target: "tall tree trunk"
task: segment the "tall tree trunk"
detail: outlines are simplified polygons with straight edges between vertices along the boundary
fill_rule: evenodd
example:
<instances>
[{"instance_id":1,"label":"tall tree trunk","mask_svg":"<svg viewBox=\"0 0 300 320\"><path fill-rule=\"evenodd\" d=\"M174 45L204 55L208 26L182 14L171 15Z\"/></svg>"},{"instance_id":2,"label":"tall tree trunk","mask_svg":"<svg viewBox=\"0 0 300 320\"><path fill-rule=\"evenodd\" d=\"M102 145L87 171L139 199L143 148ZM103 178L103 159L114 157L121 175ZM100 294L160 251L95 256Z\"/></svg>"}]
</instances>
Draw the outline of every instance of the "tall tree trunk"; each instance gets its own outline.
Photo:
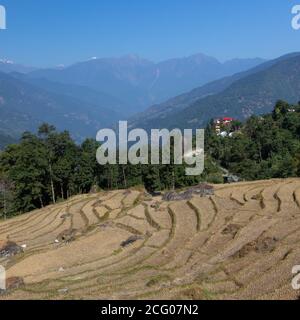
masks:
<instances>
[{"instance_id":1,"label":"tall tree trunk","mask_svg":"<svg viewBox=\"0 0 300 320\"><path fill-rule=\"evenodd\" d=\"M112 173L112 169L110 169L110 189L114 188L113 187L113 180Z\"/></svg>"},{"instance_id":2,"label":"tall tree trunk","mask_svg":"<svg viewBox=\"0 0 300 320\"><path fill-rule=\"evenodd\" d=\"M173 168L172 173L172 187L175 192L175 168Z\"/></svg>"},{"instance_id":3,"label":"tall tree trunk","mask_svg":"<svg viewBox=\"0 0 300 320\"><path fill-rule=\"evenodd\" d=\"M54 185L53 179L52 168L50 160L49 161L50 180L51 185L52 199L54 205L56 202L55 194Z\"/></svg>"},{"instance_id":4,"label":"tall tree trunk","mask_svg":"<svg viewBox=\"0 0 300 320\"><path fill-rule=\"evenodd\" d=\"M41 208L45 208L44 207L43 201L41 196L39 196L40 204L41 204Z\"/></svg>"},{"instance_id":5,"label":"tall tree trunk","mask_svg":"<svg viewBox=\"0 0 300 320\"><path fill-rule=\"evenodd\" d=\"M64 192L62 182L61 184L61 192L62 200L64 200Z\"/></svg>"}]
</instances>

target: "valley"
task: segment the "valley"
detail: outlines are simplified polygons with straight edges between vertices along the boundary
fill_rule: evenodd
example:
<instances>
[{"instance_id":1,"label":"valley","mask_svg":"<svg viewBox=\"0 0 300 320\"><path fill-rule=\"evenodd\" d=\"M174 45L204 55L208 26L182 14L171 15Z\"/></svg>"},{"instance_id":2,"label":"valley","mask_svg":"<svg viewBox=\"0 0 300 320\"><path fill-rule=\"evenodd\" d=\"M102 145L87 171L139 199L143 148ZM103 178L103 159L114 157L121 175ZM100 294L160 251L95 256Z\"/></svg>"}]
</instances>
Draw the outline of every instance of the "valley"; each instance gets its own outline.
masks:
<instances>
[{"instance_id":1,"label":"valley","mask_svg":"<svg viewBox=\"0 0 300 320\"><path fill-rule=\"evenodd\" d=\"M112 127L120 120L125 120L146 109L153 104L159 103L211 81L243 71L261 64L264 60L259 58L251 59L235 59L222 63L216 59L202 54L187 57L167 60L157 63L132 55L123 56L119 58L112 58L92 59L67 66L63 66L49 69L42 69L21 65L7 59L0 59L0 130L16 139L20 138L24 131L32 131L46 121L61 130L69 130L72 136L77 142L81 142L86 138L95 138L97 131L104 128Z\"/></svg>"}]
</instances>

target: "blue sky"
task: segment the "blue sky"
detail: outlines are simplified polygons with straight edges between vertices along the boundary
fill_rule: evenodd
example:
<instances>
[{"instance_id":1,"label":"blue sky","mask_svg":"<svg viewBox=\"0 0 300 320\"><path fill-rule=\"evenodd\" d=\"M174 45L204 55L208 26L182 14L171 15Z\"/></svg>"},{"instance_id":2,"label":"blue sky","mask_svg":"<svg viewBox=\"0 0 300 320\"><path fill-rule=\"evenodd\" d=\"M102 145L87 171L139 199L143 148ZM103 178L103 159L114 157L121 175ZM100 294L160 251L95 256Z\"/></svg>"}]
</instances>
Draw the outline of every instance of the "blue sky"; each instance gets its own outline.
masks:
<instances>
[{"instance_id":1,"label":"blue sky","mask_svg":"<svg viewBox=\"0 0 300 320\"><path fill-rule=\"evenodd\" d=\"M51 66L61 64L68 64L95 56L99 57L118 56L129 53L134 53L151 60L158 61L170 58L185 56L200 52L217 57L222 60L238 57L254 57L273 58L292 51L300 51L300 30L296 31L291 28L291 10L294 4L300 4L300 0L163 0L32 0L0 0L0 4L6 6L8 30L0 31L0 58L8 58L24 64L40 66Z\"/></svg>"}]
</instances>

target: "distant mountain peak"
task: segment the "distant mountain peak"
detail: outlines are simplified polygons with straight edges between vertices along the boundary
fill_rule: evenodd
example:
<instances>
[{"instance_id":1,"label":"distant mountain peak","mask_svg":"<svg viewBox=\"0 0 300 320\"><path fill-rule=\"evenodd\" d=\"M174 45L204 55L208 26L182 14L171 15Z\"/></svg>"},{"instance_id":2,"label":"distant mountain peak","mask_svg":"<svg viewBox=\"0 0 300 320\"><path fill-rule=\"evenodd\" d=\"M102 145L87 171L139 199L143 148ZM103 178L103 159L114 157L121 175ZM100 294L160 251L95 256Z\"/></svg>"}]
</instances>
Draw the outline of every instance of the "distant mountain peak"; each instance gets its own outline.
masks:
<instances>
[{"instance_id":1,"label":"distant mountain peak","mask_svg":"<svg viewBox=\"0 0 300 320\"><path fill-rule=\"evenodd\" d=\"M220 62L217 59L211 56L207 55L203 53L199 53L192 55L188 57L188 59L193 60L199 63L208 62L206 61L211 61Z\"/></svg>"},{"instance_id":2,"label":"distant mountain peak","mask_svg":"<svg viewBox=\"0 0 300 320\"><path fill-rule=\"evenodd\" d=\"M153 62L144 58L143 58L136 54L126 54L116 59L118 60L129 63L138 64L154 64Z\"/></svg>"},{"instance_id":3,"label":"distant mountain peak","mask_svg":"<svg viewBox=\"0 0 300 320\"><path fill-rule=\"evenodd\" d=\"M136 54L127 54L125 55L124 55L120 57L121 59L136 60L145 60L138 55Z\"/></svg>"}]
</instances>

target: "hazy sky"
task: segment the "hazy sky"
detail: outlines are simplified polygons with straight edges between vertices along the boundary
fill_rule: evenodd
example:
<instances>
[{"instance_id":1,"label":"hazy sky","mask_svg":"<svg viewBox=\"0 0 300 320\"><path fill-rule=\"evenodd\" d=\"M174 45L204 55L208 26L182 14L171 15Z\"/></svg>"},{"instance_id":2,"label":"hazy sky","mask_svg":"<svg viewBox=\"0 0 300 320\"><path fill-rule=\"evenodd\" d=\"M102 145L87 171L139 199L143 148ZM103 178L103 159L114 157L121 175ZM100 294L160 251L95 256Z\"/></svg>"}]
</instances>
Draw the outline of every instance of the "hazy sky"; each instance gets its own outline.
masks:
<instances>
[{"instance_id":1,"label":"hazy sky","mask_svg":"<svg viewBox=\"0 0 300 320\"><path fill-rule=\"evenodd\" d=\"M300 30L296 31L291 28L292 8L299 0L144 0L0 0L0 4L5 6L7 11L7 31L0 30L0 58L8 58L21 63L40 66L49 66L61 64L68 64L95 56L99 57L116 56L133 53L155 61L163 60L168 58L185 56L200 52L217 57L222 60L238 57L255 57L272 58L293 51L300 51Z\"/></svg>"}]
</instances>

